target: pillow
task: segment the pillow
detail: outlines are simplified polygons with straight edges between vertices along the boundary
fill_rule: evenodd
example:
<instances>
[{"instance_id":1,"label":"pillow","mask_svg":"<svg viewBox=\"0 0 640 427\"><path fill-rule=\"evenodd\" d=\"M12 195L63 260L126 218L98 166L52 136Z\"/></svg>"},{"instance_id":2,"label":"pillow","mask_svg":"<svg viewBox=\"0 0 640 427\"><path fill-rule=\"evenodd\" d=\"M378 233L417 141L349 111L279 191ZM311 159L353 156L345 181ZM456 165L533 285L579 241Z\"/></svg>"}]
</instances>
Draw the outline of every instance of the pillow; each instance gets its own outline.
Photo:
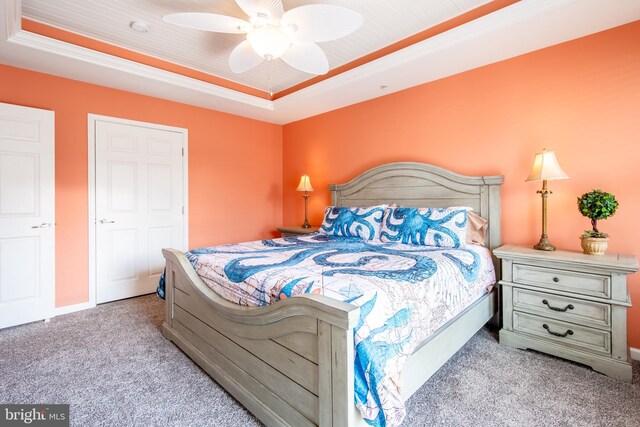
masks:
<instances>
[{"instance_id":1,"label":"pillow","mask_svg":"<svg viewBox=\"0 0 640 427\"><path fill-rule=\"evenodd\" d=\"M378 240L380 235L381 223L388 205L380 205L362 208L327 206L325 209L325 213L322 225L318 231L328 235L348 237L359 237L368 240Z\"/></svg>"},{"instance_id":2,"label":"pillow","mask_svg":"<svg viewBox=\"0 0 640 427\"><path fill-rule=\"evenodd\" d=\"M467 214L470 208L466 207L452 207L448 208L403 208L387 209L383 220L380 241L430 246L456 248L464 246L466 242L468 219Z\"/></svg>"},{"instance_id":3,"label":"pillow","mask_svg":"<svg viewBox=\"0 0 640 427\"><path fill-rule=\"evenodd\" d=\"M483 245L485 244L485 236L488 226L488 221L472 211L467 212L468 223L466 239L466 243L477 243Z\"/></svg>"}]
</instances>

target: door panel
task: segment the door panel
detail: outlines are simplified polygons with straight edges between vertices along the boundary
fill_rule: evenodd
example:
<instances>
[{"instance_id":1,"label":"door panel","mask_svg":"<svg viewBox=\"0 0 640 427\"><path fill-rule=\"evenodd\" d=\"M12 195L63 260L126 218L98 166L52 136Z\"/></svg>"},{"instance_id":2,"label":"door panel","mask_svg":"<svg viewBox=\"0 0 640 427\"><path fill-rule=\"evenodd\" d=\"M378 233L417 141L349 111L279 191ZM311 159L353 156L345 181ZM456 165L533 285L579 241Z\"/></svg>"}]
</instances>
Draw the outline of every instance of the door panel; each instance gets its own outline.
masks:
<instances>
[{"instance_id":1,"label":"door panel","mask_svg":"<svg viewBox=\"0 0 640 427\"><path fill-rule=\"evenodd\" d=\"M22 299L37 298L38 294L38 275L39 269L37 263L37 258L32 255L39 252L39 239L36 237L24 237L20 238L4 239L0 240L0 294L4 302Z\"/></svg>"},{"instance_id":2,"label":"door panel","mask_svg":"<svg viewBox=\"0 0 640 427\"><path fill-rule=\"evenodd\" d=\"M107 165L108 169L108 186L109 208L110 212L126 212L137 213L138 209L138 166L136 163L120 162L114 162L110 161Z\"/></svg>"},{"instance_id":3,"label":"door panel","mask_svg":"<svg viewBox=\"0 0 640 427\"><path fill-rule=\"evenodd\" d=\"M39 183L39 154L0 152L0 215L7 216L38 216L38 202L40 198Z\"/></svg>"},{"instance_id":4,"label":"door panel","mask_svg":"<svg viewBox=\"0 0 640 427\"><path fill-rule=\"evenodd\" d=\"M108 236L109 244L109 249L107 255L111 262L110 265L109 278L111 282L115 282L123 280L134 280L138 278L136 264L136 258L139 250L138 239L138 229L119 229L117 230L107 230L105 234Z\"/></svg>"},{"instance_id":5,"label":"door panel","mask_svg":"<svg viewBox=\"0 0 640 427\"><path fill-rule=\"evenodd\" d=\"M40 143L40 131L41 123L40 118L35 115L39 113L25 112L27 110L36 110L8 104L2 104L0 115L0 139L14 141Z\"/></svg>"},{"instance_id":6,"label":"door panel","mask_svg":"<svg viewBox=\"0 0 640 427\"><path fill-rule=\"evenodd\" d=\"M170 211L172 207L172 188L171 184L173 179L172 174L172 167L168 165L149 164L148 194L149 198L149 208L150 212L166 211Z\"/></svg>"},{"instance_id":7,"label":"door panel","mask_svg":"<svg viewBox=\"0 0 640 427\"><path fill-rule=\"evenodd\" d=\"M154 292L164 265L161 249L167 247L181 247L183 232L182 134L178 132L156 129L142 125L133 125L97 120L96 125L96 249L97 297L98 303Z\"/></svg>"},{"instance_id":8,"label":"door panel","mask_svg":"<svg viewBox=\"0 0 640 427\"><path fill-rule=\"evenodd\" d=\"M54 112L0 103L0 328L12 326L52 317L54 313L55 293L54 168Z\"/></svg>"}]
</instances>

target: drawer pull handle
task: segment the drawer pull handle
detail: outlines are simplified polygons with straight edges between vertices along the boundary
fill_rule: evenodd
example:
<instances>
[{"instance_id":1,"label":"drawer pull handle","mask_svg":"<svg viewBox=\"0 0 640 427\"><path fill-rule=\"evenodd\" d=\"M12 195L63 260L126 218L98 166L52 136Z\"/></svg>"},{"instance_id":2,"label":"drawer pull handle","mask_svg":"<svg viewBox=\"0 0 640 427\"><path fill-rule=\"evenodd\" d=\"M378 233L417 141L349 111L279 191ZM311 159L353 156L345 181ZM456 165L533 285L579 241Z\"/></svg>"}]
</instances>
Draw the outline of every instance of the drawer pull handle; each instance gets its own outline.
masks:
<instances>
[{"instance_id":1,"label":"drawer pull handle","mask_svg":"<svg viewBox=\"0 0 640 427\"><path fill-rule=\"evenodd\" d=\"M568 304L567 306L563 308L555 307L551 306L547 300L545 299L541 301L543 302L542 303L548 306L549 309L560 312L567 312L565 311L574 309L574 307L572 304Z\"/></svg>"},{"instance_id":2,"label":"drawer pull handle","mask_svg":"<svg viewBox=\"0 0 640 427\"><path fill-rule=\"evenodd\" d=\"M553 281L556 283L559 282L559 278L557 277L553 277Z\"/></svg>"},{"instance_id":3,"label":"drawer pull handle","mask_svg":"<svg viewBox=\"0 0 640 427\"><path fill-rule=\"evenodd\" d=\"M560 337L565 337L568 335L573 335L573 331L569 329L563 334L551 331L549 328L549 326L547 324L543 324L543 328L546 329L549 334Z\"/></svg>"}]
</instances>

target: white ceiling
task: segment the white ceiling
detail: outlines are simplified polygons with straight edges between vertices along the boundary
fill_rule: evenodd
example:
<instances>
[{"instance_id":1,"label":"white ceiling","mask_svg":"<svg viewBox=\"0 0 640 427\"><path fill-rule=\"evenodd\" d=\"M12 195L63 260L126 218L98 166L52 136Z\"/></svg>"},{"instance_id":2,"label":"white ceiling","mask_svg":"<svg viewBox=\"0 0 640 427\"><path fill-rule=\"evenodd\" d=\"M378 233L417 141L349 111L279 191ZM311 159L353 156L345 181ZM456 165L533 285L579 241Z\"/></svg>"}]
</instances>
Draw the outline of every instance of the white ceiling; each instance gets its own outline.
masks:
<instances>
[{"instance_id":1,"label":"white ceiling","mask_svg":"<svg viewBox=\"0 0 640 427\"><path fill-rule=\"evenodd\" d=\"M309 79L314 76L289 67L280 59L263 63L247 73L236 74L230 71L228 64L229 55L235 46L245 39L245 35L212 33L179 27L162 21L162 16L178 12L207 12L233 16L244 19L248 18L233 0L38 0L22 0L22 16L86 36L123 47L211 74L267 92L271 90L276 93ZM353 34L341 39L319 44L327 55L331 69L335 68L487 3L492 0L283 0L285 11L306 4L322 3L346 7L364 16L364 25ZM132 20L144 20L150 24L150 32L140 33L132 30L129 25Z\"/></svg>"},{"instance_id":2,"label":"white ceiling","mask_svg":"<svg viewBox=\"0 0 640 427\"><path fill-rule=\"evenodd\" d=\"M176 74L23 31L20 27L21 0L3 0L0 4L0 63L137 93L189 104L278 124L288 123L415 86L631 22L640 20L640 0L522 0L510 6L368 63L310 86L274 101L270 101ZM147 0L164 4L174 4L169 0ZM386 89L380 90L380 85L388 85ZM404 4L404 0L398 1L393 4Z\"/></svg>"}]
</instances>

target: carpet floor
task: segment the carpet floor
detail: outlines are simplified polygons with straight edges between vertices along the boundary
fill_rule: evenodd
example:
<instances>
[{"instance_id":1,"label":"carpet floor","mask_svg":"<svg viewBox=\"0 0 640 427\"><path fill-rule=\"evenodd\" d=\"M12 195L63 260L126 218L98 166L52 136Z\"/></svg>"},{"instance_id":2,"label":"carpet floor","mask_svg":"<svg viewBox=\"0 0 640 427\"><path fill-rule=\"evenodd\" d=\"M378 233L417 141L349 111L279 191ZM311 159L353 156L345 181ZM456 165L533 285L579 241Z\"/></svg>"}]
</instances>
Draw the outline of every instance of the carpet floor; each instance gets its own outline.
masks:
<instances>
[{"instance_id":1,"label":"carpet floor","mask_svg":"<svg viewBox=\"0 0 640 427\"><path fill-rule=\"evenodd\" d=\"M71 407L71 425L76 426L223 426L238 427L262 425L258 421L175 346L160 335L160 327L163 316L163 303L153 295L102 305L97 308L54 318L50 323L39 322L0 331L0 403L69 403ZM404 426L640 426L640 364L634 361L634 383L630 384L611 379L582 366L535 352L512 349L499 345L493 333L483 328L407 402L408 413Z\"/></svg>"}]
</instances>

